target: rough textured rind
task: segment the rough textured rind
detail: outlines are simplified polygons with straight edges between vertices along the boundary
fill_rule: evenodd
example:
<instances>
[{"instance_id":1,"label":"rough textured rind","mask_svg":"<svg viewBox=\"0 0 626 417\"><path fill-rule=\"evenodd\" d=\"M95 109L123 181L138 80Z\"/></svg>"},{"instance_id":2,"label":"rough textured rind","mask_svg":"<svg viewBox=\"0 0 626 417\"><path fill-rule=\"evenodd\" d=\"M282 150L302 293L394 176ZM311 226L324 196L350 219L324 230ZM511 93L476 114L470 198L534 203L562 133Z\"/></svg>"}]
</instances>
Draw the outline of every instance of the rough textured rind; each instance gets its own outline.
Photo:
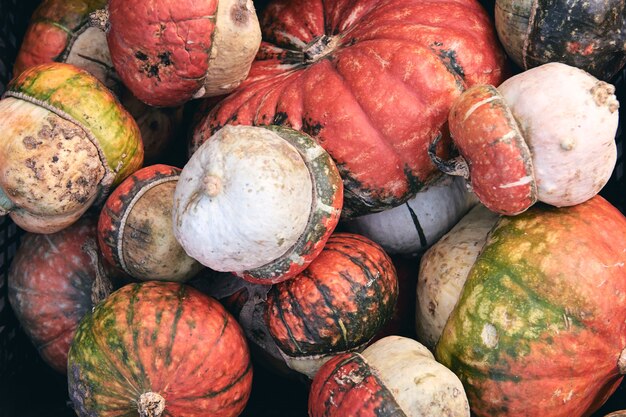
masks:
<instances>
[{"instance_id":1,"label":"rough textured rind","mask_svg":"<svg viewBox=\"0 0 626 417\"><path fill-rule=\"evenodd\" d=\"M181 170L175 167L164 165L153 165L142 169L134 173L115 189L108 199L100 214L98 226L98 238L101 250L106 260L137 279L150 280L185 281L197 273L203 267L186 254L174 237L172 226L172 215L173 195Z\"/></svg>"},{"instance_id":2,"label":"rough textured rind","mask_svg":"<svg viewBox=\"0 0 626 417\"><path fill-rule=\"evenodd\" d=\"M98 197L102 197L102 183L105 182L106 167L100 158L99 150L89 138L87 133L75 124L57 115L45 108L24 100L9 97L0 101L0 125L4 127L0 132L0 192L2 203L2 214L9 214L14 222L22 228L33 233L54 233L72 224L91 206Z\"/></svg>"},{"instance_id":3,"label":"rough textured rind","mask_svg":"<svg viewBox=\"0 0 626 417\"><path fill-rule=\"evenodd\" d=\"M182 106L174 108L156 108L148 106L136 98L122 84L113 67L105 33L99 28L90 26L90 13L105 7L108 2L101 0L44 0L35 11L24 39L21 44L14 68L14 75L19 74L28 67L51 62L65 62L86 70L97 78L108 88L118 96L125 109L133 116L141 132L144 148L146 165L152 164L156 160L162 158L167 146L171 144L177 129L182 121Z\"/></svg>"},{"instance_id":4,"label":"rough textured rind","mask_svg":"<svg viewBox=\"0 0 626 417\"><path fill-rule=\"evenodd\" d=\"M173 417L236 417L243 411L250 394L252 371L248 350L243 333L233 317L216 301L189 287L175 283L148 282L128 285L115 292L82 320L70 350L68 361L68 377L70 398L79 417L110 417L124 415L136 415L138 398L145 392L159 393L165 400L165 415Z\"/></svg>"},{"instance_id":5,"label":"rough textured rind","mask_svg":"<svg viewBox=\"0 0 626 417\"><path fill-rule=\"evenodd\" d=\"M498 34L507 52L516 63L525 69L556 61L580 68L603 80L609 81L626 63L626 2L622 0L598 0L590 1L576 0L567 2L551 0L496 0L495 21Z\"/></svg>"},{"instance_id":6,"label":"rough textured rind","mask_svg":"<svg viewBox=\"0 0 626 417\"><path fill-rule=\"evenodd\" d=\"M113 174L112 184L116 185L133 172L140 168L143 161L143 146L139 130L133 118L119 103L113 94L92 75L72 65L60 63L50 63L31 67L12 80L4 96L23 97L38 100L72 117L80 126L95 138L103 159Z\"/></svg>"},{"instance_id":7,"label":"rough textured rind","mask_svg":"<svg viewBox=\"0 0 626 417\"><path fill-rule=\"evenodd\" d=\"M22 237L20 245L11 264L8 276L8 291L9 301L21 325L46 363L60 373L67 373L67 354L80 319L92 308L92 287L96 274L96 266L88 252L87 243L91 242L95 252L96 219L92 217L85 217L73 225L58 233L47 235L29 233Z\"/></svg>"},{"instance_id":8,"label":"rough textured rind","mask_svg":"<svg viewBox=\"0 0 626 417\"><path fill-rule=\"evenodd\" d=\"M504 99L495 87L488 85L473 86L461 95L453 104L448 119L450 132L454 142L469 167L472 189L482 203L491 210L500 214L511 215L521 213L537 201L537 188L535 180L531 153L512 113Z\"/></svg>"},{"instance_id":9,"label":"rough textured rind","mask_svg":"<svg viewBox=\"0 0 626 417\"><path fill-rule=\"evenodd\" d=\"M217 130L227 124L261 125L278 124L301 130L313 136L333 157L344 179L346 202L342 216L350 217L397 206L412 197L437 172L427 153L428 144L444 126L451 103L466 88L477 83L499 84L503 78L504 58L488 16L479 3L471 0L423 2L418 0L341 0L330 2L319 0L277 0L268 5L262 20L264 40L248 77L236 91L209 112L196 129L193 138L196 148ZM438 148L441 156L448 155L449 142Z\"/></svg>"},{"instance_id":10,"label":"rough textured rind","mask_svg":"<svg viewBox=\"0 0 626 417\"><path fill-rule=\"evenodd\" d=\"M319 256L303 271L291 280L275 285L268 294L265 318L269 331L275 342L285 355L290 367L298 366L297 361L309 360L315 363L315 371L321 364L316 361L322 355L326 361L331 355L356 349L367 342L380 330L393 314L398 294L398 285L396 271L392 261L379 245L362 236L346 233L338 233L331 236ZM290 357L295 363L290 365Z\"/></svg>"},{"instance_id":11,"label":"rough textured rind","mask_svg":"<svg viewBox=\"0 0 626 417\"><path fill-rule=\"evenodd\" d=\"M113 63L121 79L137 98L150 105L170 107L180 105L194 97L201 97L211 86L210 78L212 60L219 58L218 67L230 69L231 80L227 82L229 88L220 89L217 94L223 94L235 88L245 76L260 42L260 31L252 0L206 0L202 1L186 0L149 0L138 2L129 2L125 0L111 0L108 5L110 29L106 35ZM233 26L239 27L238 36L234 37L237 45L224 44L220 33ZM228 7L232 9L225 12L226 21L219 21L218 8ZM234 57L222 56L222 49L231 51ZM226 36L227 41L232 42L234 38ZM230 67L223 62L231 60ZM220 85L225 86L222 79Z\"/></svg>"},{"instance_id":12,"label":"rough textured rind","mask_svg":"<svg viewBox=\"0 0 626 417\"><path fill-rule=\"evenodd\" d=\"M454 374L437 362L426 348L411 339L395 336L391 336L374 343L361 354L356 353L339 355L328 362L320 369L312 384L309 399L309 416L314 417L342 417L346 416L365 417L417 417L432 416L469 417L469 406L461 384Z\"/></svg>"},{"instance_id":13,"label":"rough textured rind","mask_svg":"<svg viewBox=\"0 0 626 417\"><path fill-rule=\"evenodd\" d=\"M621 382L617 361L626 344L626 252L626 218L603 198L597 196L583 204L561 209L538 204L519 216L499 219L471 271L459 300L448 321L436 349L436 358L456 373L464 384L473 412L478 416L529 416L547 415L557 417L588 416L604 402Z\"/></svg>"}]
</instances>

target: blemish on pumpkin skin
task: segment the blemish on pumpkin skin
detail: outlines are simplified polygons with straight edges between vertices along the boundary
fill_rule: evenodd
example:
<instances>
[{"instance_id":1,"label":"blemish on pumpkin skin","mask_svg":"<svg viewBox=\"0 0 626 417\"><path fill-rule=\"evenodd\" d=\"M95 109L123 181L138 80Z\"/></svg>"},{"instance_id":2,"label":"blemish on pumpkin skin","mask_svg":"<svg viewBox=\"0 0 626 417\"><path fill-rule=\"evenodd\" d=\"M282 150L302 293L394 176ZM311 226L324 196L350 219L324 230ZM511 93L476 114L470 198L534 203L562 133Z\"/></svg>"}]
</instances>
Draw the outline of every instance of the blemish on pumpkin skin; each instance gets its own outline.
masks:
<instances>
[{"instance_id":1,"label":"blemish on pumpkin skin","mask_svg":"<svg viewBox=\"0 0 626 417\"><path fill-rule=\"evenodd\" d=\"M42 144L42 142L37 142L34 137L30 136L26 136L23 140L24 147L28 149L36 149L38 145Z\"/></svg>"},{"instance_id":2,"label":"blemish on pumpkin skin","mask_svg":"<svg viewBox=\"0 0 626 417\"><path fill-rule=\"evenodd\" d=\"M246 1L244 0L237 4L233 5L231 9L231 20L236 24L241 26L245 26L249 20L249 14L248 10L246 6Z\"/></svg>"},{"instance_id":3,"label":"blemish on pumpkin skin","mask_svg":"<svg viewBox=\"0 0 626 417\"><path fill-rule=\"evenodd\" d=\"M146 61L148 60L148 56L144 53L140 51L138 51L135 53L135 57L140 60L142 61Z\"/></svg>"}]
</instances>

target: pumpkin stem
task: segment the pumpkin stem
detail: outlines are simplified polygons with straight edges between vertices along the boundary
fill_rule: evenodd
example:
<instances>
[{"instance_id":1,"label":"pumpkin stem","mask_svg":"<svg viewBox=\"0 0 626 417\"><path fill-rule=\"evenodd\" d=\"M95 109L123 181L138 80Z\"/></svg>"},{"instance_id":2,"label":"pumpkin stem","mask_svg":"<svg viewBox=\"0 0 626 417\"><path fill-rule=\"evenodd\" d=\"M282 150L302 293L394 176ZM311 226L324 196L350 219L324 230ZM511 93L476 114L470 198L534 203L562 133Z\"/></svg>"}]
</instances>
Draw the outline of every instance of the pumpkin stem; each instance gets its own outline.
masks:
<instances>
[{"instance_id":1,"label":"pumpkin stem","mask_svg":"<svg viewBox=\"0 0 626 417\"><path fill-rule=\"evenodd\" d=\"M0 216L3 216L8 214L15 207L13 201L9 199L9 198L6 194L2 188L0 188Z\"/></svg>"},{"instance_id":2,"label":"pumpkin stem","mask_svg":"<svg viewBox=\"0 0 626 417\"><path fill-rule=\"evenodd\" d=\"M439 132L437 136L428 147L428 153L430 158L440 171L446 174L456 176L460 176L468 180L470 175L469 172L469 167L465 159L460 155L452 159L445 161L436 155L436 146L443 136Z\"/></svg>"},{"instance_id":3,"label":"pumpkin stem","mask_svg":"<svg viewBox=\"0 0 626 417\"><path fill-rule=\"evenodd\" d=\"M625 375L626 375L626 347L621 353L619 358L618 361L618 366L620 374Z\"/></svg>"},{"instance_id":4,"label":"pumpkin stem","mask_svg":"<svg viewBox=\"0 0 626 417\"><path fill-rule=\"evenodd\" d=\"M206 193L209 197L214 197L220 194L222 187L222 182L220 178L213 175L207 175L203 181L206 187L205 189Z\"/></svg>"},{"instance_id":5,"label":"pumpkin stem","mask_svg":"<svg viewBox=\"0 0 626 417\"><path fill-rule=\"evenodd\" d=\"M104 32L108 32L110 24L109 23L109 15L108 8L106 7L102 9L96 10L89 15L89 24L90 26L98 28Z\"/></svg>"},{"instance_id":6,"label":"pumpkin stem","mask_svg":"<svg viewBox=\"0 0 626 417\"><path fill-rule=\"evenodd\" d=\"M304 58L306 63L314 63L335 50L339 43L339 39L335 36L321 35L309 43L304 50Z\"/></svg>"},{"instance_id":7,"label":"pumpkin stem","mask_svg":"<svg viewBox=\"0 0 626 417\"><path fill-rule=\"evenodd\" d=\"M152 392L146 392L141 395L138 404L138 410L140 417L160 417L165 409L165 400L160 394Z\"/></svg>"}]
</instances>

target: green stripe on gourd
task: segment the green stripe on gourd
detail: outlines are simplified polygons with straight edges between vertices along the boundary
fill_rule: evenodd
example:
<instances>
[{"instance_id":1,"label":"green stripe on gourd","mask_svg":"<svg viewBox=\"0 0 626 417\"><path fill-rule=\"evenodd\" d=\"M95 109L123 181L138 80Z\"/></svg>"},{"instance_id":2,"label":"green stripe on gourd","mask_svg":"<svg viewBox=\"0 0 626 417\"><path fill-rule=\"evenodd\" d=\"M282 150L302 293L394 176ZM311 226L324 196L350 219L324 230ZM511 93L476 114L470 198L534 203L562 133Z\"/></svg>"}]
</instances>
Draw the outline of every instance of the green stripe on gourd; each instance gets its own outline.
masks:
<instances>
[{"instance_id":1,"label":"green stripe on gourd","mask_svg":"<svg viewBox=\"0 0 626 417\"><path fill-rule=\"evenodd\" d=\"M143 147L140 132L133 118L120 104L112 93L94 77L85 71L69 64L53 63L32 67L11 82L5 96L18 98L41 106L66 119L75 123L84 130L97 148L107 171L102 183L106 195L109 187L117 185L125 178L140 167L143 162Z\"/></svg>"}]
</instances>

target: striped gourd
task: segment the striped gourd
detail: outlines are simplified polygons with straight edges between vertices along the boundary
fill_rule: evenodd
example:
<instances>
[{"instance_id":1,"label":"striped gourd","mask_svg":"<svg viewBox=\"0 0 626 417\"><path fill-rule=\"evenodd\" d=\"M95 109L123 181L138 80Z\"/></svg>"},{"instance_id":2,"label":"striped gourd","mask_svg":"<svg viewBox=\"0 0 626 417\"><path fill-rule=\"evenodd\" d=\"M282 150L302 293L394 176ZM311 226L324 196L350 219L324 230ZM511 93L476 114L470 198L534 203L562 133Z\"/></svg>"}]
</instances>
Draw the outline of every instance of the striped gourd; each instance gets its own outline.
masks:
<instances>
[{"instance_id":1,"label":"striped gourd","mask_svg":"<svg viewBox=\"0 0 626 417\"><path fill-rule=\"evenodd\" d=\"M232 316L215 300L189 287L176 283L154 281L128 285L115 292L82 320L69 352L68 363L69 393L79 417L95 416L105 417L138 415L142 417L204 417L208 416L233 417L239 415L246 405L251 389L252 369L246 342L240 327Z\"/></svg>"}]
</instances>

